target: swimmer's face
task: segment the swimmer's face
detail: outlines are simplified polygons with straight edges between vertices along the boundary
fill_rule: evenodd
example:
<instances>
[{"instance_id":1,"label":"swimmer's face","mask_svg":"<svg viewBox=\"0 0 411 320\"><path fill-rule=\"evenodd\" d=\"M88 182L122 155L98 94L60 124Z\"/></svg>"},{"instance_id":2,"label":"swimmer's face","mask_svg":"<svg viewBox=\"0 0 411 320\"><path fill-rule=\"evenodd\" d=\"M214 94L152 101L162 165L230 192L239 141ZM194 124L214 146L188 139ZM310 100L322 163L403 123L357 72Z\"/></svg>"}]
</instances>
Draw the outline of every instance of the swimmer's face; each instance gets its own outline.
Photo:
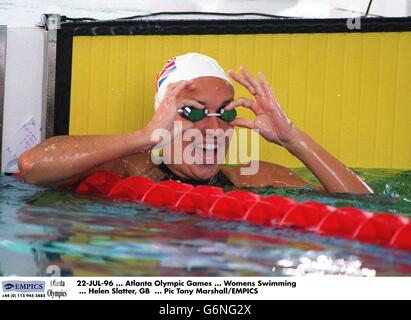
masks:
<instances>
[{"instance_id":1,"label":"swimmer's face","mask_svg":"<svg viewBox=\"0 0 411 320\"><path fill-rule=\"evenodd\" d=\"M207 116L201 120L193 123L194 127L193 129L197 129L201 134L203 144L192 144L196 140L186 141L182 141L182 148L176 147L171 141L171 154L174 155L179 152L182 159L182 164L174 164L168 165L170 169L180 176L190 179L202 180L206 180L217 174L220 169L221 162L217 161L217 155L224 156L228 149L229 141L228 130L233 128L229 123L215 116ZM182 91L178 98L185 99L194 100L201 104L210 113L218 113L221 108L227 105L233 100L234 94L234 90L231 84L219 78L213 77L201 77L193 80L194 89ZM183 152L188 145L195 146L195 150L196 160L194 164L186 164L183 156ZM186 122L190 121L177 114L176 120ZM210 135L212 131L220 134L216 136ZM227 136L223 138L225 132ZM186 150L193 150L189 148Z\"/></svg>"}]
</instances>

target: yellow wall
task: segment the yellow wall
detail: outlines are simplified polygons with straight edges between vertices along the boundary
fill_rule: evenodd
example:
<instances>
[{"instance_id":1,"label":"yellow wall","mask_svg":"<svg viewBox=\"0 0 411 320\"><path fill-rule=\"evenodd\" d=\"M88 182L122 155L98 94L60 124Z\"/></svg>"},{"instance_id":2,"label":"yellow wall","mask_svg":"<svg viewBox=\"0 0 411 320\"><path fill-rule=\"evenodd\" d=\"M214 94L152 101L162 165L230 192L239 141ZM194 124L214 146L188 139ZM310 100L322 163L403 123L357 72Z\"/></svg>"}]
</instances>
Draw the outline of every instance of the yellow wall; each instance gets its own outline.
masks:
<instances>
[{"instance_id":1,"label":"yellow wall","mask_svg":"<svg viewBox=\"0 0 411 320\"><path fill-rule=\"evenodd\" d=\"M244 64L251 72L263 71L271 83L283 109L293 122L346 164L353 167L411 168L411 32L392 33L308 34L243 35L141 36L79 36L74 38L71 95L70 134L102 134L123 132L142 128L152 116L156 74L169 57L192 51L204 53L217 59L225 69L237 69ZM262 159L293 167L301 166L300 162L279 147L262 141L260 151ZM236 86L236 96L248 96L243 88ZM239 115L249 115L248 110L243 110Z\"/></svg>"}]
</instances>

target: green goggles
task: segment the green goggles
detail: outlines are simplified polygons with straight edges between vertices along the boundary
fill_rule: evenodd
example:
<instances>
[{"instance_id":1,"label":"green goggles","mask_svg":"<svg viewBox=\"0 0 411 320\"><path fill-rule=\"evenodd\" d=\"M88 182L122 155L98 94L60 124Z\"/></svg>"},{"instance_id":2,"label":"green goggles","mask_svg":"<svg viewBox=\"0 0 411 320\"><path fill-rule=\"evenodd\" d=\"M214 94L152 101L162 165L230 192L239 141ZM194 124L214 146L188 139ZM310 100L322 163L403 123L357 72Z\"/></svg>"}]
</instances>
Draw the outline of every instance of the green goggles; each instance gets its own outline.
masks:
<instances>
[{"instance_id":1,"label":"green goggles","mask_svg":"<svg viewBox=\"0 0 411 320\"><path fill-rule=\"evenodd\" d=\"M197 109L190 106L186 106L178 110L178 113L183 117L188 120L192 122L196 122L201 120L208 116L216 116L223 120L223 121L230 122L234 120L236 118L237 114L236 110L234 109L229 110L225 110L224 107L220 108L218 113L211 113L206 109Z\"/></svg>"}]
</instances>

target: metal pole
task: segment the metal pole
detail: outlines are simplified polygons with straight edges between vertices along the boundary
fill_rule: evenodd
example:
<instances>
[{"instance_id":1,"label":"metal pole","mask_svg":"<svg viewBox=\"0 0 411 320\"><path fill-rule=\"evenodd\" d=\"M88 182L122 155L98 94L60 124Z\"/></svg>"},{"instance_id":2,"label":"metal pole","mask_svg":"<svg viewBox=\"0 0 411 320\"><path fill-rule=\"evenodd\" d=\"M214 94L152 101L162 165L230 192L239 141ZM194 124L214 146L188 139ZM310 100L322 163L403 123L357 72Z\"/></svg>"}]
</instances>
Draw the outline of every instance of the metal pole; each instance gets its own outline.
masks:
<instances>
[{"instance_id":1,"label":"metal pole","mask_svg":"<svg viewBox=\"0 0 411 320\"><path fill-rule=\"evenodd\" d=\"M7 26L0 25L0 171L2 164L2 151L3 129L3 122L4 106L5 79L6 57L7 35Z\"/></svg>"},{"instance_id":2,"label":"metal pole","mask_svg":"<svg viewBox=\"0 0 411 320\"><path fill-rule=\"evenodd\" d=\"M42 140L50 137L54 135L54 124L55 102L55 92L56 70L57 39L57 33L61 25L61 16L58 14L48 14L42 16L43 26L45 29L45 56L43 81L44 85L43 99L42 128L41 136Z\"/></svg>"}]
</instances>

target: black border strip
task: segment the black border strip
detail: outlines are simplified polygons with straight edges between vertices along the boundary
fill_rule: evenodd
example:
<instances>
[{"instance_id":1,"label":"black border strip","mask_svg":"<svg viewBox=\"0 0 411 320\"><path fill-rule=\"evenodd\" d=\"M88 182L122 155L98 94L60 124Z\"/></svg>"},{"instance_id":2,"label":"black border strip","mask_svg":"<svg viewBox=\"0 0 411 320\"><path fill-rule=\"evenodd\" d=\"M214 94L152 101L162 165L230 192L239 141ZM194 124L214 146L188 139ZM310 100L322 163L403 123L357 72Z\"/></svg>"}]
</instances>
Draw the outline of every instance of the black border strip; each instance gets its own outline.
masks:
<instances>
[{"instance_id":1,"label":"black border strip","mask_svg":"<svg viewBox=\"0 0 411 320\"><path fill-rule=\"evenodd\" d=\"M72 50L73 36L65 32L64 29L59 29L57 35L56 72L55 95L54 127L53 135L67 135L69 132L70 104L71 86L72 62Z\"/></svg>"},{"instance_id":2,"label":"black border strip","mask_svg":"<svg viewBox=\"0 0 411 320\"><path fill-rule=\"evenodd\" d=\"M62 27L70 34L74 36L109 35L164 35L215 34L259 34L282 33L335 33L358 32L384 32L411 31L411 17L391 18L377 18L361 17L361 25L360 29L349 29L347 26L347 19L298 19L294 18L286 19L263 19L197 20L153 20L149 19L141 20L119 20L72 22L62 22Z\"/></svg>"},{"instance_id":3,"label":"black border strip","mask_svg":"<svg viewBox=\"0 0 411 320\"><path fill-rule=\"evenodd\" d=\"M98 21L67 21L62 17L61 28L58 32L56 67L55 115L54 122L54 135L65 135L69 133L70 98L71 87L72 49L73 36L126 35L187 35L195 34L199 35L212 34L267 34L290 33L345 33L392 32L411 31L411 17L395 18L371 18L361 17L361 29L348 30L347 19L298 19L292 18L288 19L218 20L120 20Z\"/></svg>"}]
</instances>

